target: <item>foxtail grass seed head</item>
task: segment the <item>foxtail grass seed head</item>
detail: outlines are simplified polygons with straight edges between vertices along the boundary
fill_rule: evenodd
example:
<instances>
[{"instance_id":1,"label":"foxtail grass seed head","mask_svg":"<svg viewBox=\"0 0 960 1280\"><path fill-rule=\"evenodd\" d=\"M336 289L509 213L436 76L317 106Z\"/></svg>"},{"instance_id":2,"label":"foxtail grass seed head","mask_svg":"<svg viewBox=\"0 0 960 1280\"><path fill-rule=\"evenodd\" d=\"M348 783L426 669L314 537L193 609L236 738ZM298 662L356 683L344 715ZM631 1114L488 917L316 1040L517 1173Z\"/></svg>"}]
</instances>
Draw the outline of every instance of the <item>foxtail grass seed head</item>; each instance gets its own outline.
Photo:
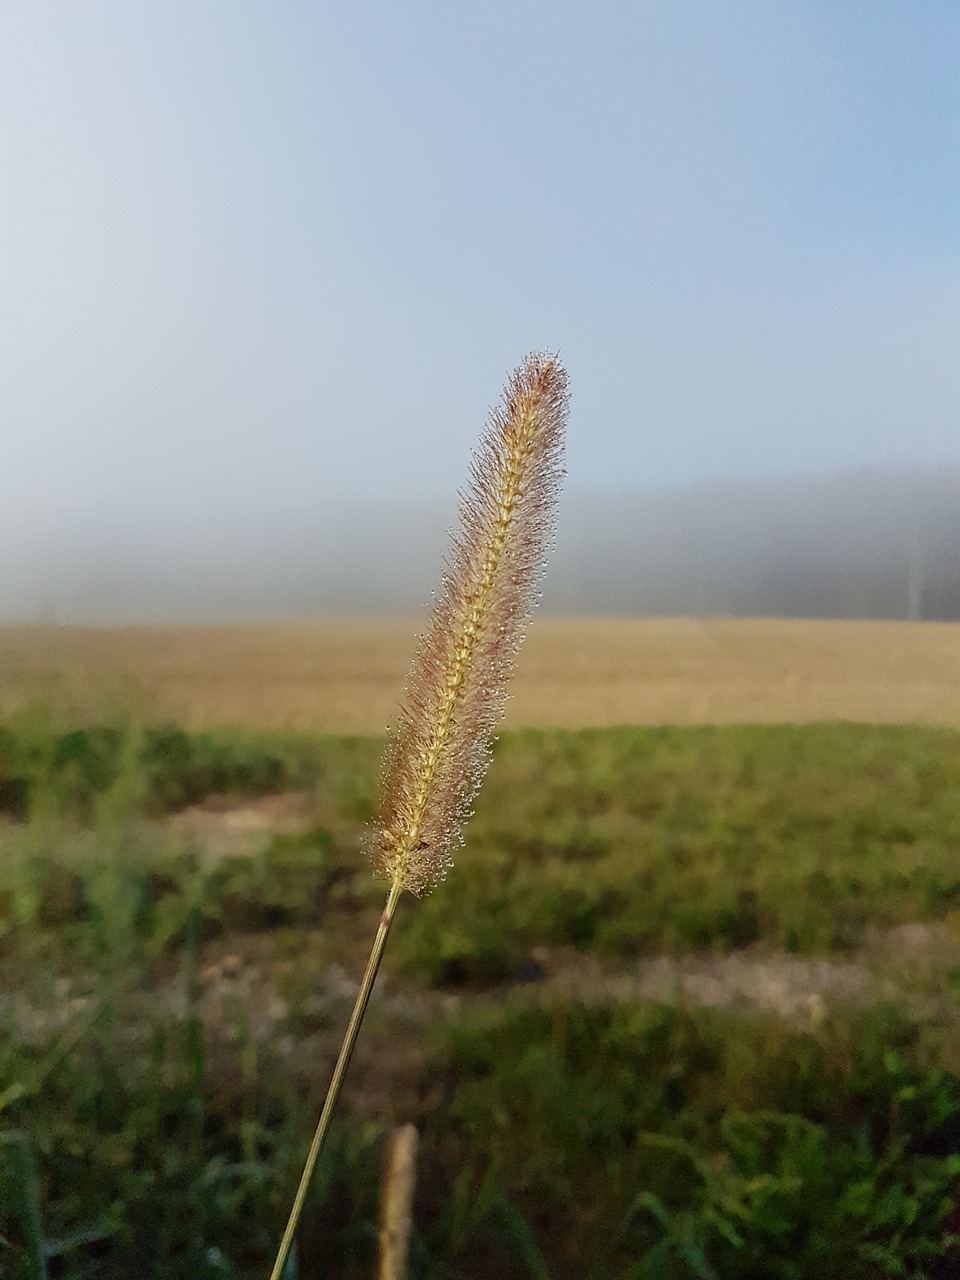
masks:
<instances>
[{"instance_id":1,"label":"foxtail grass seed head","mask_svg":"<svg viewBox=\"0 0 960 1280\"><path fill-rule=\"evenodd\" d=\"M538 595L546 553L552 543L556 505L563 473L563 445L569 398L566 372L556 356L534 353L513 373L472 459L468 488L460 495L459 522L426 628L407 679L402 709L390 737L377 824L368 834L367 846L376 867L400 887L421 895L443 879L490 758L490 737L504 711L506 682Z\"/></svg>"},{"instance_id":2,"label":"foxtail grass seed head","mask_svg":"<svg viewBox=\"0 0 960 1280\"><path fill-rule=\"evenodd\" d=\"M545 556L552 538L556 503L563 471L563 440L568 406L567 375L556 356L532 353L511 377L472 461L469 484L460 501L460 522L429 620L407 680L404 704L389 743L377 825L368 832L367 845L377 868L391 878L390 890L269 1280L281 1280L308 1190L375 981L401 890L423 893L442 879L490 757L489 739L503 711L506 681L536 599Z\"/></svg>"}]
</instances>

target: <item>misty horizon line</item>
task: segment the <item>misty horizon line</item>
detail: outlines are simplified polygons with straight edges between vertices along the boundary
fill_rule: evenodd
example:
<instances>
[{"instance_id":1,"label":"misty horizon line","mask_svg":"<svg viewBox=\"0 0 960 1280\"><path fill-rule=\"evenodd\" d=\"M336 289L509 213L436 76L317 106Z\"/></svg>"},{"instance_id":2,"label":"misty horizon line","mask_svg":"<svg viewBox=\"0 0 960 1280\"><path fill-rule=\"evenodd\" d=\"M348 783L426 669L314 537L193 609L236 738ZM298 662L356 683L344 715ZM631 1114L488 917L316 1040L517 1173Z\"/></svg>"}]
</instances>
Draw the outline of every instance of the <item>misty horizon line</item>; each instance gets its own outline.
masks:
<instances>
[{"instance_id":1,"label":"misty horizon line","mask_svg":"<svg viewBox=\"0 0 960 1280\"><path fill-rule=\"evenodd\" d=\"M878 466L772 479L734 478L599 494L572 491L563 498L556 546L545 581L541 609L555 616L667 616L960 618L960 462L933 467ZM5 555L0 563L0 621L110 624L298 621L340 617L416 616L436 585L456 507L453 497L445 504L436 500L322 504L309 513L249 513L244 520L198 529L197 512L181 516L177 537L159 536L150 528L83 530Z\"/></svg>"}]
</instances>

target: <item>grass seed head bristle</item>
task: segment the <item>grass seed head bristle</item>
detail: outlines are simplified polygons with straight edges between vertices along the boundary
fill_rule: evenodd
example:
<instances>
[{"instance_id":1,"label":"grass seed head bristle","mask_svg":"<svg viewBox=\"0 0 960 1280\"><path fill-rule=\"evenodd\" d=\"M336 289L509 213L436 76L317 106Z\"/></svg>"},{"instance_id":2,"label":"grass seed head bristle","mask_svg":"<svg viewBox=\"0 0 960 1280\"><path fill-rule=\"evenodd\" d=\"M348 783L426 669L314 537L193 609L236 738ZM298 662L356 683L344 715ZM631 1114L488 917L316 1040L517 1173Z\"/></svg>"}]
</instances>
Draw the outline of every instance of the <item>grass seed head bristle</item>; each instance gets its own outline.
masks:
<instances>
[{"instance_id":1,"label":"grass seed head bristle","mask_svg":"<svg viewBox=\"0 0 960 1280\"><path fill-rule=\"evenodd\" d=\"M556 355L531 354L512 375L472 460L468 489L460 495L460 522L432 611L406 684L403 708L390 738L378 820L366 843L376 866L402 887L421 894L443 878L490 757L489 739L504 710L506 681L535 603L546 556L553 535L556 504L563 472L563 445L568 406L567 376Z\"/></svg>"}]
</instances>

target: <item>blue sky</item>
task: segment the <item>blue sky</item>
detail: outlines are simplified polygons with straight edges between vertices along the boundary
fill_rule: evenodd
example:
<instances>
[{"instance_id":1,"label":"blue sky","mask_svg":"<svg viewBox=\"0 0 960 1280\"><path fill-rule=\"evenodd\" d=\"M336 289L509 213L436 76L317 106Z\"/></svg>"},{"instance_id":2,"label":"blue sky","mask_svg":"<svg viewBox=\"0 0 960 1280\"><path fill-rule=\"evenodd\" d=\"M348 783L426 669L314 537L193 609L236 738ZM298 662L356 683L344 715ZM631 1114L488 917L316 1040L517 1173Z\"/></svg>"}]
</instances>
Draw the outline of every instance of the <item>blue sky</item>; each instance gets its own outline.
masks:
<instances>
[{"instance_id":1,"label":"blue sky","mask_svg":"<svg viewBox=\"0 0 960 1280\"><path fill-rule=\"evenodd\" d=\"M651 0L647 3L375 2L364 4L102 0L6 0L0 8L0 542L15 551L113 525L148 541L170 530L363 500L443 498L464 480L468 452L508 371L531 347L559 349L572 376L569 487L591 493L877 465L960 461L960 7L935 0Z\"/></svg>"}]
</instances>

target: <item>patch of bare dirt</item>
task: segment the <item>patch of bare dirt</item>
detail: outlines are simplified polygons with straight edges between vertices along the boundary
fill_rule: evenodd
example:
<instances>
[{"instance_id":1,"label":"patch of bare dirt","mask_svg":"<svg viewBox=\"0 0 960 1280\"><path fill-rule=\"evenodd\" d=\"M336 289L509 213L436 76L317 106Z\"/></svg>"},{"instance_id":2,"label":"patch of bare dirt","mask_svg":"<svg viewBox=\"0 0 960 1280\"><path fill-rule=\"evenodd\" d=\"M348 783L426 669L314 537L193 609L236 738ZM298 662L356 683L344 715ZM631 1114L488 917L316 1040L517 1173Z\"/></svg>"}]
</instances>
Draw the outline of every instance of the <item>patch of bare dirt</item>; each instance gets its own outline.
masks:
<instances>
[{"instance_id":1,"label":"patch of bare dirt","mask_svg":"<svg viewBox=\"0 0 960 1280\"><path fill-rule=\"evenodd\" d=\"M311 799L307 792L290 792L251 799L240 804L228 797L213 797L201 804L188 807L168 819L169 829L177 842L202 849L207 858L214 861L229 857L255 856L272 836L279 834L301 834L310 827Z\"/></svg>"},{"instance_id":2,"label":"patch of bare dirt","mask_svg":"<svg viewBox=\"0 0 960 1280\"><path fill-rule=\"evenodd\" d=\"M681 1001L714 1008L735 1007L747 1011L774 1014L792 1022L819 1024L830 1005L868 1002L890 996L889 984L861 960L804 959L784 953L736 952L728 954L663 955L645 958L626 965L602 965L587 957L565 961L548 977L546 985L585 999L599 998L667 1002Z\"/></svg>"}]
</instances>

